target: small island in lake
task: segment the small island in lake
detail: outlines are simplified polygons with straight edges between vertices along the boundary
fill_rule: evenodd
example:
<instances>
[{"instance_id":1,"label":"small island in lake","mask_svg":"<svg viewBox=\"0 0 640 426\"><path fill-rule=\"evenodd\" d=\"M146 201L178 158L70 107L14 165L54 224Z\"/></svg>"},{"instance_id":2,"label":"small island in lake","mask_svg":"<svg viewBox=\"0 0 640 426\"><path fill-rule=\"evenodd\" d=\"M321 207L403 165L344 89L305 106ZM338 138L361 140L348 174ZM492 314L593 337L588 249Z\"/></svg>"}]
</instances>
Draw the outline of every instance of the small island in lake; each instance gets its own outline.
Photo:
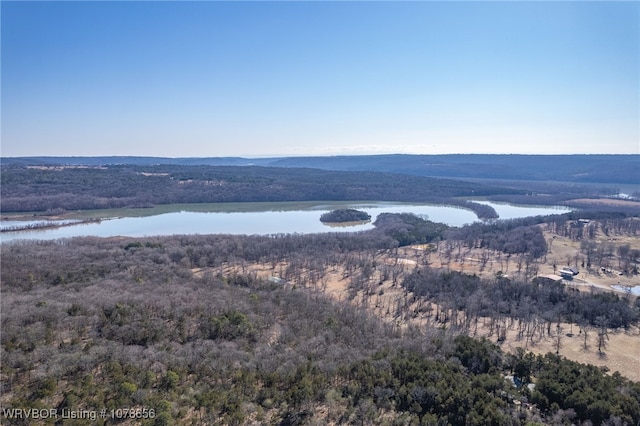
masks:
<instances>
[{"instance_id":1,"label":"small island in lake","mask_svg":"<svg viewBox=\"0 0 640 426\"><path fill-rule=\"evenodd\" d=\"M320 221L324 223L334 223L357 222L368 221L372 218L368 213L361 211L353 209L339 209L329 212L325 213L320 216Z\"/></svg>"}]
</instances>

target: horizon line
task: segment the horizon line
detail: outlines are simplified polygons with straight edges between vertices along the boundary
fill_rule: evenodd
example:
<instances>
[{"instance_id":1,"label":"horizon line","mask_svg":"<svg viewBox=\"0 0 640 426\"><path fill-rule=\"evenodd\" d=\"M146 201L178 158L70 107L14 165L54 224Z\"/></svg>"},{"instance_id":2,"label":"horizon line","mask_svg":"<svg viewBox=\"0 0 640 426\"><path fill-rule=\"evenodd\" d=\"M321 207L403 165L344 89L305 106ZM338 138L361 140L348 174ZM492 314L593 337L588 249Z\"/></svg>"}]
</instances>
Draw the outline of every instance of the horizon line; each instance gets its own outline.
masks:
<instances>
[{"instance_id":1,"label":"horizon line","mask_svg":"<svg viewBox=\"0 0 640 426\"><path fill-rule=\"evenodd\" d=\"M111 158L115 157L132 158L185 159L231 158L248 159L298 158L321 158L344 157L373 157L396 156L461 156L465 155L470 156L538 156L544 157L563 156L640 156L640 153L603 153L574 153L554 154L542 153L536 154L514 153L462 153L416 154L412 153L360 154L330 154L308 155L260 155L256 156L236 155L212 156L167 156L131 154L116 154L94 155L75 154L73 155L19 155L5 156L0 153L0 159L35 158L98 158L102 157Z\"/></svg>"}]
</instances>

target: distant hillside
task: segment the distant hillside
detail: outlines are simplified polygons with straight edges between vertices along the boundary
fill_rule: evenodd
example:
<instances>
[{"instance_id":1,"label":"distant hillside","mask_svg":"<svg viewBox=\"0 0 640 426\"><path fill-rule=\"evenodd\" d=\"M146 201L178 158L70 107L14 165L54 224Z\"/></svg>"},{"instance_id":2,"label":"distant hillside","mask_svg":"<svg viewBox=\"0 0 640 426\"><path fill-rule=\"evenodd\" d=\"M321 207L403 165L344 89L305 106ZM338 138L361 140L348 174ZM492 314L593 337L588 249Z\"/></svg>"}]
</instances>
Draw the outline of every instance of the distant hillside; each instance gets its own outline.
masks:
<instances>
[{"instance_id":1,"label":"distant hillside","mask_svg":"<svg viewBox=\"0 0 640 426\"><path fill-rule=\"evenodd\" d=\"M4 165L14 164L27 165L52 165L56 164L97 166L102 165L207 165L256 166L308 168L341 171L372 171L434 177L476 179L493 179L621 184L640 184L640 155L501 155L457 154L455 155L375 155L353 156L297 157L261 158L221 157L194 158L140 157L115 156L111 157L18 157L1 159Z\"/></svg>"},{"instance_id":2,"label":"distant hillside","mask_svg":"<svg viewBox=\"0 0 640 426\"><path fill-rule=\"evenodd\" d=\"M99 166L110 165L138 165L142 166L155 165L235 165L239 166L254 165L267 165L275 160L273 158L259 159L253 159L237 157L182 157L178 158L164 157L130 156L101 156L91 157L75 156L67 157L59 156L52 157L44 156L42 157L6 157L1 159L2 165L40 165L44 166L53 165Z\"/></svg>"},{"instance_id":3,"label":"distant hillside","mask_svg":"<svg viewBox=\"0 0 640 426\"><path fill-rule=\"evenodd\" d=\"M471 209L481 218L496 218L497 214L491 207L459 198L487 196L500 194L525 195L525 191L456 180L375 172L357 172L335 171L306 168L293 168L249 166L143 165L67 166L41 165L27 166L19 165L3 166L0 170L0 182L2 186L1 212L77 210L125 207L149 207L160 204L191 203L307 201L344 201L367 200L419 202L453 205Z\"/></svg>"},{"instance_id":4,"label":"distant hillside","mask_svg":"<svg viewBox=\"0 0 640 426\"><path fill-rule=\"evenodd\" d=\"M516 155L464 155L397 155L318 157L283 158L272 161L269 166L292 167L309 167L334 170L362 171L368 170L436 177L459 178L481 178L519 180L547 180L568 182L599 183L640 184L640 155L568 155L546 156Z\"/></svg>"}]
</instances>

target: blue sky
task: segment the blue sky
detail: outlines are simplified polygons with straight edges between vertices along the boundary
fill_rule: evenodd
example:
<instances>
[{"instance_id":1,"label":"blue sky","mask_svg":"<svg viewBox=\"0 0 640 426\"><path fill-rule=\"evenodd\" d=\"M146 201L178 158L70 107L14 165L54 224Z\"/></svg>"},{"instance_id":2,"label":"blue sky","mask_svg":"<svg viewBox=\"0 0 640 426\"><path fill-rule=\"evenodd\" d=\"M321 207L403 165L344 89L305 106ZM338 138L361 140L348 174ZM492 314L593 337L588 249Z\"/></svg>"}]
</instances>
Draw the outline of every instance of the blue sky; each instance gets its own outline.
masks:
<instances>
[{"instance_id":1,"label":"blue sky","mask_svg":"<svg viewBox=\"0 0 640 426\"><path fill-rule=\"evenodd\" d=\"M576 153L640 154L640 2L15 2L1 1L2 40L2 156L61 155L243 156L411 153L419 154L474 153L569 154Z\"/></svg>"}]
</instances>

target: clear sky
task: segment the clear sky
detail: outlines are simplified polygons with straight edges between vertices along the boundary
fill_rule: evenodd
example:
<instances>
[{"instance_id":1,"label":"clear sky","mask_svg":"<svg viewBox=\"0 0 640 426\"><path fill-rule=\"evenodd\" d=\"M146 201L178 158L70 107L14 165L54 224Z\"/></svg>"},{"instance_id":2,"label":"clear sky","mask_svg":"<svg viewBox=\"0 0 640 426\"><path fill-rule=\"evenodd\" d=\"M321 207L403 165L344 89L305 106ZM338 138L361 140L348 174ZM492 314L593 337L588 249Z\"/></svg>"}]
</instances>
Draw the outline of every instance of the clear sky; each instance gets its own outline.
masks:
<instances>
[{"instance_id":1,"label":"clear sky","mask_svg":"<svg viewBox=\"0 0 640 426\"><path fill-rule=\"evenodd\" d=\"M471 153L569 154L574 153L640 153L640 2L106 2L1 2L2 156L55 155L238 156L259 156L409 153L422 154Z\"/></svg>"}]
</instances>

